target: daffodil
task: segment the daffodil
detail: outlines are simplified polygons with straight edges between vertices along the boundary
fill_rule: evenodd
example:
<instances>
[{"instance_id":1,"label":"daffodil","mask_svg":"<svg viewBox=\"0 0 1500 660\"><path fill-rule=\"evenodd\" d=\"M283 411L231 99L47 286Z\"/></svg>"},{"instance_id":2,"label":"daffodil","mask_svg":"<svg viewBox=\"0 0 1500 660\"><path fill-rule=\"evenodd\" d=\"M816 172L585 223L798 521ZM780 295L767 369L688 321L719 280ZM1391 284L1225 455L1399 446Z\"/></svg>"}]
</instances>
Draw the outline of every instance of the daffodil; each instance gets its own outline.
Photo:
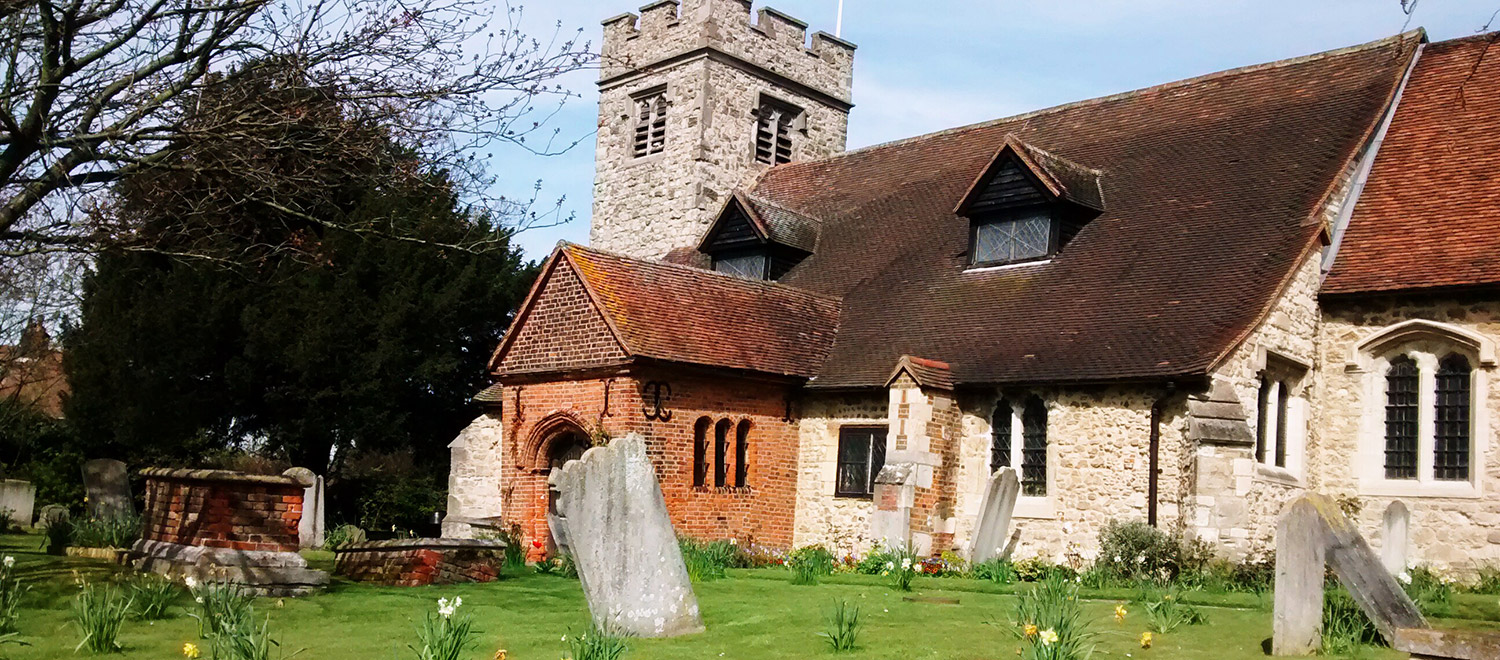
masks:
<instances>
[{"instance_id":1,"label":"daffodil","mask_svg":"<svg viewBox=\"0 0 1500 660\"><path fill-rule=\"evenodd\" d=\"M1149 649L1151 646L1153 637L1151 632L1143 632L1140 637L1140 644L1143 649Z\"/></svg>"},{"instance_id":2,"label":"daffodil","mask_svg":"<svg viewBox=\"0 0 1500 660\"><path fill-rule=\"evenodd\" d=\"M1124 619L1128 612L1128 611L1124 605L1117 605L1114 609L1114 615L1117 622L1123 622Z\"/></svg>"},{"instance_id":3,"label":"daffodil","mask_svg":"<svg viewBox=\"0 0 1500 660\"><path fill-rule=\"evenodd\" d=\"M1040 632L1040 640L1043 645L1050 645L1059 641L1059 635L1052 629L1048 629Z\"/></svg>"},{"instance_id":4,"label":"daffodil","mask_svg":"<svg viewBox=\"0 0 1500 660\"><path fill-rule=\"evenodd\" d=\"M1023 635L1028 639L1036 636L1038 632L1038 629L1036 625L1028 623L1023 628Z\"/></svg>"},{"instance_id":5,"label":"daffodil","mask_svg":"<svg viewBox=\"0 0 1500 660\"><path fill-rule=\"evenodd\" d=\"M3 563L4 567L8 569L13 567L15 563L15 558L12 556L4 556Z\"/></svg>"},{"instance_id":6,"label":"daffodil","mask_svg":"<svg viewBox=\"0 0 1500 660\"><path fill-rule=\"evenodd\" d=\"M182 648L182 653L186 658L195 659L200 657L201 653L198 647L193 643L189 642L184 644Z\"/></svg>"}]
</instances>

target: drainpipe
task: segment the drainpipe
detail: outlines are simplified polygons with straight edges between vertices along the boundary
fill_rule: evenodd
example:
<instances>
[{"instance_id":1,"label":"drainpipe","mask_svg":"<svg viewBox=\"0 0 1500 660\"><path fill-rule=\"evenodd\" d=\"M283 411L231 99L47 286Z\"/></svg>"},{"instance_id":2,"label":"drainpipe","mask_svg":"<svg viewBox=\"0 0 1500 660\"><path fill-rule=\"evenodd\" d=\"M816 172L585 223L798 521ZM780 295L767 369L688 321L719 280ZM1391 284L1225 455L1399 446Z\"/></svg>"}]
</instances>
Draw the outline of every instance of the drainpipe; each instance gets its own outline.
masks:
<instances>
[{"instance_id":1,"label":"drainpipe","mask_svg":"<svg viewBox=\"0 0 1500 660\"><path fill-rule=\"evenodd\" d=\"M1160 426L1166 405L1170 398L1175 394L1176 384L1170 381L1165 384L1163 392L1153 403L1150 410L1148 498L1148 524L1155 529L1158 525L1159 464L1160 460Z\"/></svg>"}]
</instances>

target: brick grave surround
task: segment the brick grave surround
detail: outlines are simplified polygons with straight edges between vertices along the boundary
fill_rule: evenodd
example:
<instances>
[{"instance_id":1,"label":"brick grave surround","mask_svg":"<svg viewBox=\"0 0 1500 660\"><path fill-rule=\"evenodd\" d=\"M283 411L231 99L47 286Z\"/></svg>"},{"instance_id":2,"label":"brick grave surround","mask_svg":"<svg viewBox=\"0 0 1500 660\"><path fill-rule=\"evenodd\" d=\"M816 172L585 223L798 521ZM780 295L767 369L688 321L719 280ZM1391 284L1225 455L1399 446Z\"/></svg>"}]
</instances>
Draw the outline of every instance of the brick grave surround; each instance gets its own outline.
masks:
<instances>
[{"instance_id":1,"label":"brick grave surround","mask_svg":"<svg viewBox=\"0 0 1500 660\"><path fill-rule=\"evenodd\" d=\"M191 574L203 579L227 579L268 595L299 594L327 583L327 573L308 569L298 550L304 483L286 475L255 475L223 470L148 468L140 472L146 483L142 536L133 549L141 570L166 574Z\"/></svg>"},{"instance_id":2,"label":"brick grave surround","mask_svg":"<svg viewBox=\"0 0 1500 660\"><path fill-rule=\"evenodd\" d=\"M418 538L352 543L335 549L335 573L356 581L377 583L392 586L416 586L493 581L499 577L504 559L504 542L496 540Z\"/></svg>"}]
</instances>

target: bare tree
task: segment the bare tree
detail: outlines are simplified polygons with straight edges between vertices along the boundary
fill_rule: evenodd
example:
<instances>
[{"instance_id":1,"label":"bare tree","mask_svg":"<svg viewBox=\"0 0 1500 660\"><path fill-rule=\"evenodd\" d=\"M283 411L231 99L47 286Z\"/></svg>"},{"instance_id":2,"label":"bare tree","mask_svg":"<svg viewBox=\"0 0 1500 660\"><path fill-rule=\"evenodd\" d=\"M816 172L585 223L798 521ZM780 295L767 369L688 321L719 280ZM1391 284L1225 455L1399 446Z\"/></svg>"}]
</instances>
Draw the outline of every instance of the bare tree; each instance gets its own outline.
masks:
<instances>
[{"instance_id":1,"label":"bare tree","mask_svg":"<svg viewBox=\"0 0 1500 660\"><path fill-rule=\"evenodd\" d=\"M489 195L494 180L483 169L485 150L495 143L516 145L532 153L555 154L573 145L544 125L570 94L555 82L558 76L593 63L588 44L556 27L549 40L537 40L520 31L521 9L507 6L491 14L486 0L436 0L423 6L401 0L0 0L0 227L0 257L116 247L137 237L109 220L118 215L99 211L109 200L95 193L135 171L198 167L193 159L180 157L183 146L237 134L271 149L309 146L264 144L297 134L264 124L268 116L295 121L296 107L279 107L268 113L259 99L244 99L245 113L214 113L219 122L191 122L193 105L223 77L270 60L293 70L306 87L336 96L350 126L383 125L388 138L446 170L472 203L484 205L492 217L509 217L518 227L539 220L528 204ZM276 199L254 199L254 191L244 191L248 201L294 216L298 209L275 209Z\"/></svg>"}]
</instances>

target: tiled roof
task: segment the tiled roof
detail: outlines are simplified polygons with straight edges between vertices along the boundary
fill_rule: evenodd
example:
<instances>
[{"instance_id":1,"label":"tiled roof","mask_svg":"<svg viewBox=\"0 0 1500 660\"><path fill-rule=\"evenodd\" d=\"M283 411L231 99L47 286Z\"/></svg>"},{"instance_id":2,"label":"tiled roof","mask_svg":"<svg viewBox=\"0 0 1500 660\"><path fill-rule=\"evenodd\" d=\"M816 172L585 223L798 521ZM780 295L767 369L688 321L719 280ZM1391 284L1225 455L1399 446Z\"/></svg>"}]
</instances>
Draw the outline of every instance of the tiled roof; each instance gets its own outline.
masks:
<instances>
[{"instance_id":1,"label":"tiled roof","mask_svg":"<svg viewBox=\"0 0 1500 660\"><path fill-rule=\"evenodd\" d=\"M963 215L969 199L982 189L994 169L1011 154L1017 156L1026 167L1047 189L1052 196L1101 212L1104 208L1099 171L1083 166L1031 145L1012 135L1008 135L988 166L982 169L959 205L955 207L955 214Z\"/></svg>"},{"instance_id":2,"label":"tiled roof","mask_svg":"<svg viewBox=\"0 0 1500 660\"><path fill-rule=\"evenodd\" d=\"M1500 285L1500 32L1426 45L1414 68L1321 291L1323 295L1361 294L1440 288Z\"/></svg>"},{"instance_id":3,"label":"tiled roof","mask_svg":"<svg viewBox=\"0 0 1500 660\"><path fill-rule=\"evenodd\" d=\"M948 390L954 389L951 372L949 365L943 362L908 355L904 355L899 360L885 383L887 387L892 383L903 373L908 374L920 387Z\"/></svg>"},{"instance_id":4,"label":"tiled roof","mask_svg":"<svg viewBox=\"0 0 1500 660\"><path fill-rule=\"evenodd\" d=\"M769 200L753 196L746 196L754 220L760 223L770 241L811 252L815 250L820 223L815 219L783 207Z\"/></svg>"},{"instance_id":5,"label":"tiled roof","mask_svg":"<svg viewBox=\"0 0 1500 660\"><path fill-rule=\"evenodd\" d=\"M881 386L903 354L950 363L955 383L1103 382L1196 376L1206 373L1256 326L1298 265L1319 246L1319 214L1339 178L1377 126L1422 36L1415 32L1357 47L1207 76L770 169L749 194L821 221L817 250L780 280L792 286L841 297L843 311L833 351L811 385L832 388ZM1050 261L999 269L965 269L969 226L953 209L1009 135L1057 158L1102 170L1107 207Z\"/></svg>"},{"instance_id":6,"label":"tiled roof","mask_svg":"<svg viewBox=\"0 0 1500 660\"><path fill-rule=\"evenodd\" d=\"M630 356L810 378L818 372L827 355L838 327L839 305L837 299L776 283L749 280L686 266L632 259L575 245L563 245L554 258L566 258L572 264Z\"/></svg>"}]
</instances>

